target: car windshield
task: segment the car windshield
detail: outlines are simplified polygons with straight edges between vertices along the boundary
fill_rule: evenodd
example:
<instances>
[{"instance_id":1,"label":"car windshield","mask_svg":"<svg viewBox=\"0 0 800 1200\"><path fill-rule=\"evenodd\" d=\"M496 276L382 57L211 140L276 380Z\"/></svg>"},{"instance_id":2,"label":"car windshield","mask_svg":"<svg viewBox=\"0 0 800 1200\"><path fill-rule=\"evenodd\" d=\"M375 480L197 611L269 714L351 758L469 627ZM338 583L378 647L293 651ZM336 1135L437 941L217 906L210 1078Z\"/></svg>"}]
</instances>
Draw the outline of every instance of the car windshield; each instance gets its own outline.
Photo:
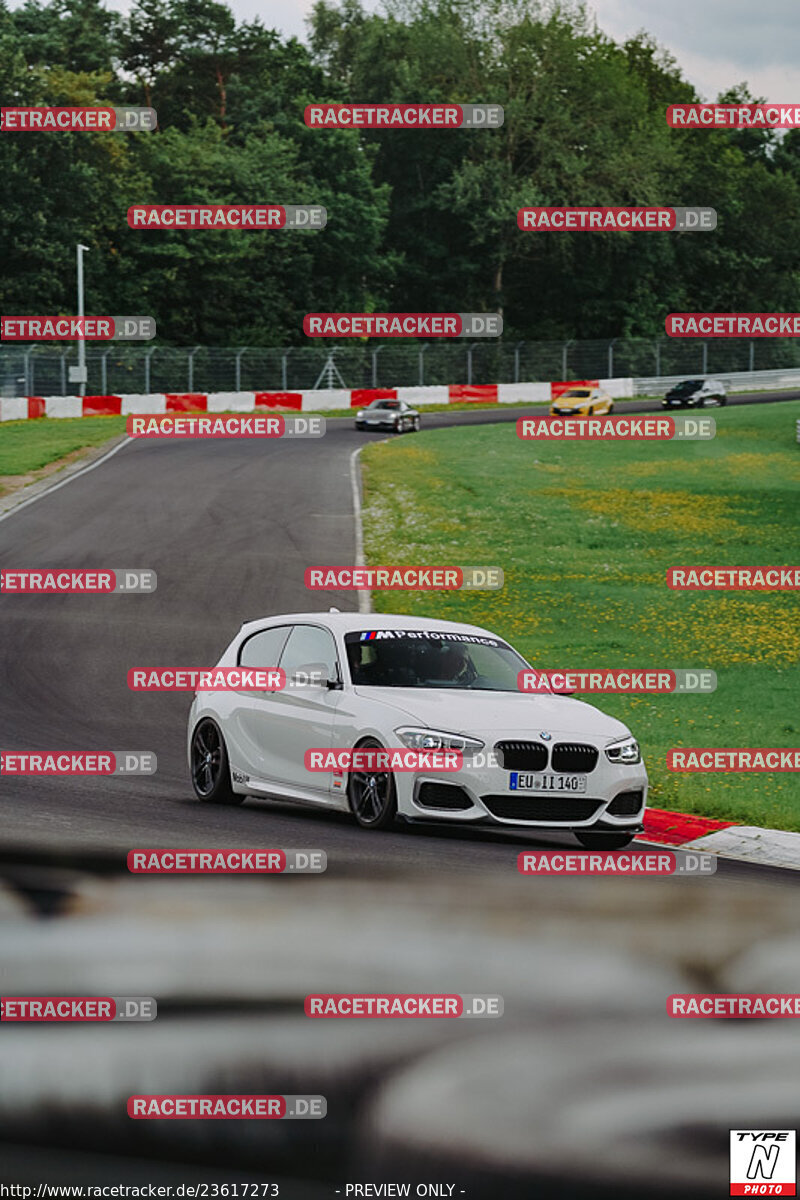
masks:
<instances>
[{"instance_id":1,"label":"car windshield","mask_svg":"<svg viewBox=\"0 0 800 1200\"><path fill-rule=\"evenodd\" d=\"M561 398L589 398L591 394L591 389L573 389L563 392Z\"/></svg>"},{"instance_id":2,"label":"car windshield","mask_svg":"<svg viewBox=\"0 0 800 1200\"><path fill-rule=\"evenodd\" d=\"M375 400L369 407L373 409L388 409L395 410L400 408L402 404L398 401L386 400Z\"/></svg>"},{"instance_id":3,"label":"car windshield","mask_svg":"<svg viewBox=\"0 0 800 1200\"><path fill-rule=\"evenodd\" d=\"M355 685L375 687L443 688L516 692L518 672L529 665L510 646L491 636L420 630L374 630L346 634L345 641L351 677Z\"/></svg>"},{"instance_id":4,"label":"car windshield","mask_svg":"<svg viewBox=\"0 0 800 1200\"><path fill-rule=\"evenodd\" d=\"M686 392L692 392L704 385L701 380L687 380L678 384L673 388L673 392L679 393Z\"/></svg>"}]
</instances>

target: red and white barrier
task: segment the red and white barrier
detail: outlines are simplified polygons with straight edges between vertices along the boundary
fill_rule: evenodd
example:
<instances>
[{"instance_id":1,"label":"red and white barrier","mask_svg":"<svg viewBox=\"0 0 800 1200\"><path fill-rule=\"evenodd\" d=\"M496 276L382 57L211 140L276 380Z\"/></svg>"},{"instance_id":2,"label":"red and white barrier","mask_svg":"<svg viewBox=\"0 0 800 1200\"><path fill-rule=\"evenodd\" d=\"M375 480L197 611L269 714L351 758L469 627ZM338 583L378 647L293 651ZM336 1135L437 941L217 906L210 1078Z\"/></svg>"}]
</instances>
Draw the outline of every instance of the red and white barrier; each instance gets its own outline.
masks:
<instances>
[{"instance_id":1,"label":"red and white barrier","mask_svg":"<svg viewBox=\"0 0 800 1200\"><path fill-rule=\"evenodd\" d=\"M446 385L419 387L305 390L301 391L129 394L94 396L40 396L0 398L0 421L40 418L73 418L102 415L159 414L178 412L253 412L261 410L280 410L307 412L362 408L376 399L399 399L415 407L437 404L472 403L479 404L548 403L566 387L577 385L554 382L525 382L514 384L468 385ZM612 397L633 396L633 379L612 379L577 383L601 387Z\"/></svg>"}]
</instances>

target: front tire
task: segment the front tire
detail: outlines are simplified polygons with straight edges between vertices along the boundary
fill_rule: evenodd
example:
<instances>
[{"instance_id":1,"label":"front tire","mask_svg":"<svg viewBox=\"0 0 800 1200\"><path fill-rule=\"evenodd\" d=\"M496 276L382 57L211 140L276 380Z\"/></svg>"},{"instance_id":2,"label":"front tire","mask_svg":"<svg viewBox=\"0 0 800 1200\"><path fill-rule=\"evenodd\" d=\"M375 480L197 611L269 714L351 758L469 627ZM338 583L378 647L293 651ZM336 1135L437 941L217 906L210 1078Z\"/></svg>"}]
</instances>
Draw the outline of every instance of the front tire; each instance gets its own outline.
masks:
<instances>
[{"instance_id":1,"label":"front tire","mask_svg":"<svg viewBox=\"0 0 800 1200\"><path fill-rule=\"evenodd\" d=\"M192 737L191 748L191 772L193 789L198 799L203 802L225 805L240 805L246 797L233 793L228 756L223 737L216 723L209 718L204 718L197 726Z\"/></svg>"},{"instance_id":2,"label":"front tire","mask_svg":"<svg viewBox=\"0 0 800 1200\"><path fill-rule=\"evenodd\" d=\"M589 850L608 851L623 849L632 843L636 835L623 832L613 832L585 831L574 830L575 835L582 846Z\"/></svg>"},{"instance_id":3,"label":"front tire","mask_svg":"<svg viewBox=\"0 0 800 1200\"><path fill-rule=\"evenodd\" d=\"M397 810L396 789L393 774L389 772L377 772L355 771L350 773L348 780L347 793L350 809L358 824L363 828L373 830L384 830L393 823ZM385 749L377 740L370 738L364 740L356 749Z\"/></svg>"}]
</instances>

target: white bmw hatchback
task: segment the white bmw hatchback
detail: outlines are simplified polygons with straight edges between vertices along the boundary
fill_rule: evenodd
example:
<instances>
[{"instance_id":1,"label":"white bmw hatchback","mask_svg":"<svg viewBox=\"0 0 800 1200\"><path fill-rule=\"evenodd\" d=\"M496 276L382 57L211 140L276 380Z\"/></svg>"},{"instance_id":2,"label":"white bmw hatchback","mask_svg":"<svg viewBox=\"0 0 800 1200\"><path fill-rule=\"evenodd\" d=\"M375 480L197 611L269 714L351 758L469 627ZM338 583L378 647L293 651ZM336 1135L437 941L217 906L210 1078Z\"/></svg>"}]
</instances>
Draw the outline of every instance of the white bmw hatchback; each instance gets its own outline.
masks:
<instances>
[{"instance_id":1,"label":"white bmw hatchback","mask_svg":"<svg viewBox=\"0 0 800 1200\"><path fill-rule=\"evenodd\" d=\"M558 694L530 694L517 690L518 672L531 667L516 651L493 633L476 626L405 616L331 612L276 616L244 623L217 666L282 669L286 687L272 691L197 691L188 722L188 755L194 792L201 801L238 805L248 796L288 800L350 812L364 829L385 829L395 818L536 830L568 830L588 849L616 849L628 844L641 829L649 781L637 743L624 723L583 702ZM306 751L325 749L391 748L461 750L464 764L457 772L313 771L306 768Z\"/></svg>"}]
</instances>

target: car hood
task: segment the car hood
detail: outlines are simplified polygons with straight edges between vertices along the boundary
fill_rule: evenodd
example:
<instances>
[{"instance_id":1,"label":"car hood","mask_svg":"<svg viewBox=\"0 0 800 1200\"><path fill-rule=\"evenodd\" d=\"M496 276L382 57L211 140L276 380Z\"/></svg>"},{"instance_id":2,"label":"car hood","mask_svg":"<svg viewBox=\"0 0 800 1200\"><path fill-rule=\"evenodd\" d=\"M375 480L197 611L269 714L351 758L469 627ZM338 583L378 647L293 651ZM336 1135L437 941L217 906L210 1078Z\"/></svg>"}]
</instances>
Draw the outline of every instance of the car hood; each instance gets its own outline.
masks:
<instances>
[{"instance_id":1,"label":"car hood","mask_svg":"<svg viewBox=\"0 0 800 1200\"><path fill-rule=\"evenodd\" d=\"M394 708L405 722L462 734L511 734L527 738L537 738L541 731L574 737L579 735L611 740L630 735L625 724L587 703L566 697L508 692L448 689L382 688L358 686L354 690L359 697Z\"/></svg>"}]
</instances>

